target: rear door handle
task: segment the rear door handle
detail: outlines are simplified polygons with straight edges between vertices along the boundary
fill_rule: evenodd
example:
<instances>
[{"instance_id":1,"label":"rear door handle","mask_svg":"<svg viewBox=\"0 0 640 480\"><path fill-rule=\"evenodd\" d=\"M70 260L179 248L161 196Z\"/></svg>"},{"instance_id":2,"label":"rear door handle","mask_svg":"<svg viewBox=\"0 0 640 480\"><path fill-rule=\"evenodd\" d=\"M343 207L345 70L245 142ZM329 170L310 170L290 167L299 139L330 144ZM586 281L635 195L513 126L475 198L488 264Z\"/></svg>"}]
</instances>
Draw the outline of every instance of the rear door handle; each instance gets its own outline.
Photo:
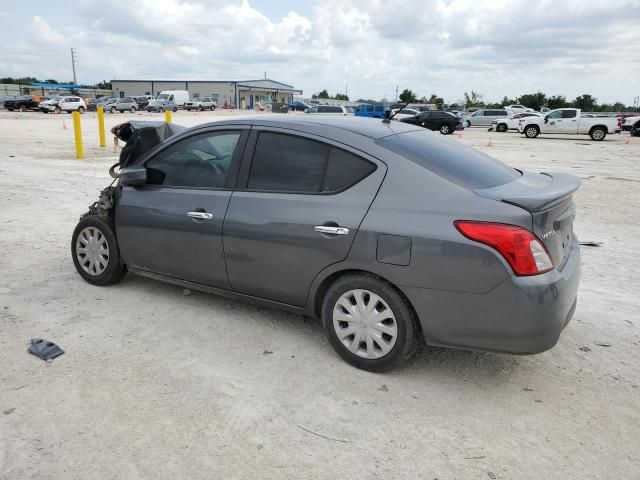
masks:
<instances>
[{"instance_id":1,"label":"rear door handle","mask_svg":"<svg viewBox=\"0 0 640 480\"><path fill-rule=\"evenodd\" d=\"M187 213L187 217L188 216L192 218L204 220L209 220L213 219L213 213L194 211L192 211Z\"/></svg>"},{"instance_id":2,"label":"rear door handle","mask_svg":"<svg viewBox=\"0 0 640 480\"><path fill-rule=\"evenodd\" d=\"M316 226L315 225L314 230L321 233L337 235L345 235L349 234L349 229L344 227L338 227L319 225L321 226Z\"/></svg>"}]
</instances>

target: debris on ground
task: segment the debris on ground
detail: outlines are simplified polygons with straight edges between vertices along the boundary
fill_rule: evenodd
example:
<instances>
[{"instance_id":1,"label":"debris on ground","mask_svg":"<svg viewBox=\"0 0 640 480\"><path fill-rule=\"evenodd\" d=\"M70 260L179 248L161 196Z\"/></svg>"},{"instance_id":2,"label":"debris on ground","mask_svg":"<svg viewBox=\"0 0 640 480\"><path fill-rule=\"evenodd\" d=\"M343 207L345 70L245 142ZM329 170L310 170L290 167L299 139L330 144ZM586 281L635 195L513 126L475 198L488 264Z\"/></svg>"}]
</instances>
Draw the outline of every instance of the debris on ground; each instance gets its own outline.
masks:
<instances>
[{"instance_id":1,"label":"debris on ground","mask_svg":"<svg viewBox=\"0 0 640 480\"><path fill-rule=\"evenodd\" d=\"M493 480L495 480L497 478L495 474L492 472L488 472L488 476Z\"/></svg>"},{"instance_id":2,"label":"debris on ground","mask_svg":"<svg viewBox=\"0 0 640 480\"><path fill-rule=\"evenodd\" d=\"M31 343L28 349L28 352L46 361L50 361L63 354L65 352L58 347L55 343L42 339L35 338L31 340Z\"/></svg>"},{"instance_id":3,"label":"debris on ground","mask_svg":"<svg viewBox=\"0 0 640 480\"><path fill-rule=\"evenodd\" d=\"M603 245L603 242L597 241L582 241L578 243L580 246L595 247L599 247Z\"/></svg>"},{"instance_id":4,"label":"debris on ground","mask_svg":"<svg viewBox=\"0 0 640 480\"><path fill-rule=\"evenodd\" d=\"M384 384L380 386L379 385L378 390L386 392L390 391L389 390L386 384Z\"/></svg>"},{"instance_id":5,"label":"debris on ground","mask_svg":"<svg viewBox=\"0 0 640 480\"><path fill-rule=\"evenodd\" d=\"M584 347L579 347L579 351L580 350L584 352L589 352L592 350L587 346L582 346Z\"/></svg>"},{"instance_id":6,"label":"debris on ground","mask_svg":"<svg viewBox=\"0 0 640 480\"><path fill-rule=\"evenodd\" d=\"M14 407L7 409L3 411L3 414L8 415L14 412L17 409Z\"/></svg>"},{"instance_id":7,"label":"debris on ground","mask_svg":"<svg viewBox=\"0 0 640 480\"><path fill-rule=\"evenodd\" d=\"M265 349L262 354L264 355L268 355L273 354L273 351L267 350Z\"/></svg>"},{"instance_id":8,"label":"debris on ground","mask_svg":"<svg viewBox=\"0 0 640 480\"><path fill-rule=\"evenodd\" d=\"M610 347L611 345L610 343L601 341L594 341L594 344L598 346L605 347Z\"/></svg>"},{"instance_id":9,"label":"debris on ground","mask_svg":"<svg viewBox=\"0 0 640 480\"><path fill-rule=\"evenodd\" d=\"M524 387L523 390L523 391L528 392L530 392L535 391L533 389L528 387Z\"/></svg>"},{"instance_id":10,"label":"debris on ground","mask_svg":"<svg viewBox=\"0 0 640 480\"><path fill-rule=\"evenodd\" d=\"M341 439L328 436L312 430L300 424L296 425L303 430L304 430L310 433L321 437L326 439L335 441L343 443L349 443L349 441L345 439Z\"/></svg>"}]
</instances>

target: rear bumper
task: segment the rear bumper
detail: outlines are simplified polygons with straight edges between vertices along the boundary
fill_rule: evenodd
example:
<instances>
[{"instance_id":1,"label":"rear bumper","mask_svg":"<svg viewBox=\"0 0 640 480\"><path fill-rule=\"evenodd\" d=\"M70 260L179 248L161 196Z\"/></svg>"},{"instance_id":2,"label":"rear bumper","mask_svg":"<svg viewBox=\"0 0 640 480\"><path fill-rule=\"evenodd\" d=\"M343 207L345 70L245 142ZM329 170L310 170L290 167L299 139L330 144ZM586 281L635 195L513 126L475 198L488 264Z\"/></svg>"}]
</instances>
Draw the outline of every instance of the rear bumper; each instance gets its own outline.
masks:
<instances>
[{"instance_id":1,"label":"rear bumper","mask_svg":"<svg viewBox=\"0 0 640 480\"><path fill-rule=\"evenodd\" d=\"M476 294L405 287L401 288L417 312L427 344L459 348L521 354L534 354L550 349L556 344L561 333L572 317L575 309L580 276L580 249L576 238L569 256L562 267L541 275L526 277L512 276L486 294Z\"/></svg>"}]
</instances>

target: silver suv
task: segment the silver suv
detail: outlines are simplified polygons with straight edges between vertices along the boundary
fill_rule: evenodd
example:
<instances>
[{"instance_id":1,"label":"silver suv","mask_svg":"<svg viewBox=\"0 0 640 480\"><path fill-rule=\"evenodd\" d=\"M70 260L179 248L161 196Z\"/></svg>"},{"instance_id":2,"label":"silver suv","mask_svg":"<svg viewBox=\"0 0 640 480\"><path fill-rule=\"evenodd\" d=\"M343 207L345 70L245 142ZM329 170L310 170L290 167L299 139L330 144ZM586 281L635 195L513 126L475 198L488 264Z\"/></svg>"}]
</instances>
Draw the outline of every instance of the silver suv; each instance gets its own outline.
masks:
<instances>
[{"instance_id":1,"label":"silver suv","mask_svg":"<svg viewBox=\"0 0 640 480\"><path fill-rule=\"evenodd\" d=\"M136 112L138 108L138 104L133 98L129 97L124 97L119 99L115 102L108 105L110 113L114 113L118 112L123 113L126 111L130 111L132 113Z\"/></svg>"},{"instance_id":2,"label":"silver suv","mask_svg":"<svg viewBox=\"0 0 640 480\"><path fill-rule=\"evenodd\" d=\"M184 109L188 111L194 110L201 111L209 109L213 112L216 108L216 101L210 97L194 97L191 101L187 101L184 105Z\"/></svg>"},{"instance_id":3,"label":"silver suv","mask_svg":"<svg viewBox=\"0 0 640 480\"><path fill-rule=\"evenodd\" d=\"M474 126L489 126L496 120L503 118L505 119L509 117L509 112L504 109L481 109L476 111L469 115L464 115L465 127Z\"/></svg>"}]
</instances>

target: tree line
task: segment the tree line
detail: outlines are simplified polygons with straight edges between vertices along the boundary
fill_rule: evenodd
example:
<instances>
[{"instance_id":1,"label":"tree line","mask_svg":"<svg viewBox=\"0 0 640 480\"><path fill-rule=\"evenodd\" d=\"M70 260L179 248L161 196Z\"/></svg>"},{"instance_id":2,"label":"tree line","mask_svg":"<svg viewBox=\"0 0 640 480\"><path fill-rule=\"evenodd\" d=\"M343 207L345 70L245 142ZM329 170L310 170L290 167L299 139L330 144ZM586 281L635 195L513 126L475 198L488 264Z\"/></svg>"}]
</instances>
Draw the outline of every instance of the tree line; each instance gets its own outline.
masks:
<instances>
[{"instance_id":1,"label":"tree line","mask_svg":"<svg viewBox=\"0 0 640 480\"><path fill-rule=\"evenodd\" d=\"M464 96L463 105L458 105L462 108L476 107L479 108L501 108L513 104L519 104L537 111L544 107L551 109L566 108L578 108L582 110L593 112L611 112L634 111L639 109L638 105L628 106L621 102L616 102L612 104L603 103L599 104L596 98L589 94L584 94L579 96L572 100L567 100L566 96L560 95L547 96L545 93L539 91L535 93L525 94L510 100L506 95L500 102L485 102L481 93L473 90L469 93L464 91ZM425 103L436 104L440 109L444 103L443 99L434 95L426 102L424 97L420 100L417 95L409 89L405 89L399 96L400 100L405 103Z\"/></svg>"},{"instance_id":2,"label":"tree line","mask_svg":"<svg viewBox=\"0 0 640 480\"><path fill-rule=\"evenodd\" d=\"M8 84L29 85L33 83L67 84L71 84L75 83L71 80L67 82L60 82L54 79L49 79L41 80L34 77L24 77L18 78L6 77L2 77L0 80L0 84ZM83 85L88 88L99 89L112 90L112 86L110 82L104 81L97 83L93 85Z\"/></svg>"}]
</instances>

